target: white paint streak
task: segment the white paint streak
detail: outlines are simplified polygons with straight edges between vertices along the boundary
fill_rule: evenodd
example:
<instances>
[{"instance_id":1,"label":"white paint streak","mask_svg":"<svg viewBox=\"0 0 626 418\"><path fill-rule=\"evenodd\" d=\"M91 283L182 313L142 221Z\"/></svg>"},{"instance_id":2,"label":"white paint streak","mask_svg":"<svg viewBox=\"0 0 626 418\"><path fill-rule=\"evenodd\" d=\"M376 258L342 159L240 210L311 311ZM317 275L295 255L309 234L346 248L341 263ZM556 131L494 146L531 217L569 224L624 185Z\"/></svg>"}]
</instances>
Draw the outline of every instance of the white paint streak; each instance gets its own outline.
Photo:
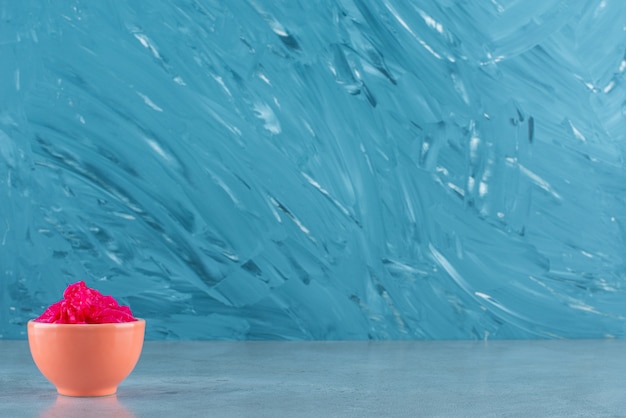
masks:
<instances>
[{"instance_id":1,"label":"white paint streak","mask_svg":"<svg viewBox=\"0 0 626 418\"><path fill-rule=\"evenodd\" d=\"M152 101L148 96L143 94L139 92L136 93L143 99L143 100L145 104L154 110L159 112L163 112L163 109L161 108Z\"/></svg>"},{"instance_id":2,"label":"white paint streak","mask_svg":"<svg viewBox=\"0 0 626 418\"><path fill-rule=\"evenodd\" d=\"M215 174L214 172L207 168L206 170L211 177L214 182L229 196L233 203L234 203L238 206L242 204L230 187L224 182L222 178Z\"/></svg>"},{"instance_id":3,"label":"white paint streak","mask_svg":"<svg viewBox=\"0 0 626 418\"><path fill-rule=\"evenodd\" d=\"M335 206L346 216L350 216L349 212L341 203L331 196L329 192L324 188L316 181L307 174L303 172L301 173L309 183L325 196L332 201Z\"/></svg>"},{"instance_id":4,"label":"white paint streak","mask_svg":"<svg viewBox=\"0 0 626 418\"><path fill-rule=\"evenodd\" d=\"M224 82L223 78L220 76L215 75L213 78L214 78L226 93L228 95L231 97L232 97L232 93L231 92L228 88Z\"/></svg>"},{"instance_id":5,"label":"white paint streak","mask_svg":"<svg viewBox=\"0 0 626 418\"><path fill-rule=\"evenodd\" d=\"M466 89L464 84L461 78L456 75L455 73L451 73L450 77L451 77L455 89L459 94L464 102L464 103L469 105L470 101L469 96Z\"/></svg>"},{"instance_id":6,"label":"white paint streak","mask_svg":"<svg viewBox=\"0 0 626 418\"><path fill-rule=\"evenodd\" d=\"M583 142L586 142L586 138L585 137L574 125L570 120L569 123L569 124L575 137Z\"/></svg>"},{"instance_id":7,"label":"white paint streak","mask_svg":"<svg viewBox=\"0 0 626 418\"><path fill-rule=\"evenodd\" d=\"M507 157L506 160L508 164L518 167L521 173L528 177L532 181L538 186L550 194L555 198L561 200L562 198L552 187L549 183L538 175L519 163L517 159L513 157Z\"/></svg>"},{"instance_id":8,"label":"white paint streak","mask_svg":"<svg viewBox=\"0 0 626 418\"><path fill-rule=\"evenodd\" d=\"M151 149L157 153L162 158L167 161L172 161L172 157L154 140L146 137L147 138L144 138L145 142L149 145Z\"/></svg>"},{"instance_id":9,"label":"white paint streak","mask_svg":"<svg viewBox=\"0 0 626 418\"><path fill-rule=\"evenodd\" d=\"M122 265L122 261L113 253L109 251L106 251L106 253L107 257L117 264L120 265Z\"/></svg>"},{"instance_id":10,"label":"white paint streak","mask_svg":"<svg viewBox=\"0 0 626 418\"><path fill-rule=\"evenodd\" d=\"M112 212L113 215L126 220L130 220L132 221L136 220L135 216L129 214L118 212Z\"/></svg>"},{"instance_id":11,"label":"white paint streak","mask_svg":"<svg viewBox=\"0 0 626 418\"><path fill-rule=\"evenodd\" d=\"M259 71L258 76L259 78L267 84L271 86L271 83L267 76L264 73L260 72Z\"/></svg>"},{"instance_id":12,"label":"white paint streak","mask_svg":"<svg viewBox=\"0 0 626 418\"><path fill-rule=\"evenodd\" d=\"M254 110L258 118L264 120L264 128L273 134L277 134L281 133L281 127L279 122L275 114L270 106L264 103L256 103L254 106Z\"/></svg>"},{"instance_id":13,"label":"white paint streak","mask_svg":"<svg viewBox=\"0 0 626 418\"><path fill-rule=\"evenodd\" d=\"M421 10L417 11L424 20L427 25L441 34L444 32L443 25L437 21L432 17Z\"/></svg>"},{"instance_id":14,"label":"white paint streak","mask_svg":"<svg viewBox=\"0 0 626 418\"><path fill-rule=\"evenodd\" d=\"M449 188L450 188L456 192L460 195L463 196L465 195L465 191L460 187L451 182L448 182L447 184Z\"/></svg>"},{"instance_id":15,"label":"white paint streak","mask_svg":"<svg viewBox=\"0 0 626 418\"><path fill-rule=\"evenodd\" d=\"M277 222L282 223L282 219L280 216L280 215L276 209L279 205L277 201L271 196L267 196L267 197L271 203L270 208Z\"/></svg>"},{"instance_id":16,"label":"white paint streak","mask_svg":"<svg viewBox=\"0 0 626 418\"><path fill-rule=\"evenodd\" d=\"M3 238L1 244L3 246L7 245L6 244L6 242L7 236L11 228L8 220L5 220L6 226L5 233L4 231Z\"/></svg>"},{"instance_id":17,"label":"white paint streak","mask_svg":"<svg viewBox=\"0 0 626 418\"><path fill-rule=\"evenodd\" d=\"M470 157L473 161L476 158L479 144L480 144L480 139L476 133L474 132L471 138L470 139L470 144L469 142L470 148Z\"/></svg>"},{"instance_id":18,"label":"white paint streak","mask_svg":"<svg viewBox=\"0 0 626 418\"><path fill-rule=\"evenodd\" d=\"M442 254L429 242L429 249L435 260L448 274L461 288L469 294L472 294L468 284L465 281L460 274L452 265L443 254Z\"/></svg>"},{"instance_id":19,"label":"white paint streak","mask_svg":"<svg viewBox=\"0 0 626 418\"><path fill-rule=\"evenodd\" d=\"M160 60L161 58L159 53L157 49L147 36L141 33L134 33L135 38L146 48L150 50L154 57Z\"/></svg>"},{"instance_id":20,"label":"white paint streak","mask_svg":"<svg viewBox=\"0 0 626 418\"><path fill-rule=\"evenodd\" d=\"M387 8L401 25L409 34L413 37L431 54L438 59L442 59L442 56L436 52L436 51L414 32L408 24L404 20L395 9L388 2L384 2Z\"/></svg>"},{"instance_id":21,"label":"white paint streak","mask_svg":"<svg viewBox=\"0 0 626 418\"><path fill-rule=\"evenodd\" d=\"M268 196L272 204L277 208L281 209L298 227L301 231L307 235L310 240L315 241L315 239L310 235L310 231L294 214L289 211L282 205L272 197Z\"/></svg>"},{"instance_id":22,"label":"white paint streak","mask_svg":"<svg viewBox=\"0 0 626 418\"><path fill-rule=\"evenodd\" d=\"M488 191L488 185L486 182L482 181L479 184L479 195L480 197L484 197L487 195Z\"/></svg>"}]
</instances>

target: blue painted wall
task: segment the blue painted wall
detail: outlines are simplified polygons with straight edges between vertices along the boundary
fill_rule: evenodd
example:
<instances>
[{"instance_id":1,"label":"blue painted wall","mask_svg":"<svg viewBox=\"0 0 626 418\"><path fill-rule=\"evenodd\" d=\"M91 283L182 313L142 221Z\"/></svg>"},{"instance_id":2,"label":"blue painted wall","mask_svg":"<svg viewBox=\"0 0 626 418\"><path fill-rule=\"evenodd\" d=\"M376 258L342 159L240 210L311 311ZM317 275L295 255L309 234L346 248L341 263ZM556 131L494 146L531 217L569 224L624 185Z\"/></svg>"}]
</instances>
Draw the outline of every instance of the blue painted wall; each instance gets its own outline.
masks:
<instances>
[{"instance_id":1,"label":"blue painted wall","mask_svg":"<svg viewBox=\"0 0 626 418\"><path fill-rule=\"evenodd\" d=\"M24 338L25 323L59 298L67 284L81 280L131 306L135 314L149 320L148 338L220 339L414 339L589 337L624 337L626 320L626 173L624 162L626 139L626 9L621 1L582 0L403 1L399 0L275 1L5 1L0 4L0 338Z\"/></svg>"}]
</instances>

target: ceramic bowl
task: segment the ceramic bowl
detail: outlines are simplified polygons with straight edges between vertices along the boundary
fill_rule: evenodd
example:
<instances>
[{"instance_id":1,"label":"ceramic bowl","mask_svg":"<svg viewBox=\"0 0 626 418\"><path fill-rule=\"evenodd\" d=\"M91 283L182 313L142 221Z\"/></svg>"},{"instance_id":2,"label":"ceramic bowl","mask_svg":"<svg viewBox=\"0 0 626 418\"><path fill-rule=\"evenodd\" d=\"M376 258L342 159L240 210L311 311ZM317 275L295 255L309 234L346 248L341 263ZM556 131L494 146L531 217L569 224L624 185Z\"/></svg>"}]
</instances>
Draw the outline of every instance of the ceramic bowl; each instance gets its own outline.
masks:
<instances>
[{"instance_id":1,"label":"ceramic bowl","mask_svg":"<svg viewBox=\"0 0 626 418\"><path fill-rule=\"evenodd\" d=\"M35 363L43 375L56 387L59 394L70 396L104 396L116 393L118 386L133 370L141 354L145 331L145 320L140 319L132 322L99 324L54 324L28 321L28 338L31 354Z\"/></svg>"}]
</instances>

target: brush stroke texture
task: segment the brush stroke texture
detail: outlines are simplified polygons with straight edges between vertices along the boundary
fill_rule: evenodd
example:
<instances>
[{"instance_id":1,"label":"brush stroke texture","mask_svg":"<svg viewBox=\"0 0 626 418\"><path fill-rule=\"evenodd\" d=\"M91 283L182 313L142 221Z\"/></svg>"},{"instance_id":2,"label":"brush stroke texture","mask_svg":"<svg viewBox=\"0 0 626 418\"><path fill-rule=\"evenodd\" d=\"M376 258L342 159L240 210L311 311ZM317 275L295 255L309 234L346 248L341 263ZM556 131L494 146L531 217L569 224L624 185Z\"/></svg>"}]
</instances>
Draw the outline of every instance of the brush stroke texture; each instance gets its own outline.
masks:
<instances>
[{"instance_id":1,"label":"brush stroke texture","mask_svg":"<svg viewBox=\"0 0 626 418\"><path fill-rule=\"evenodd\" d=\"M147 318L149 339L435 339L623 337L626 323L625 268L626 176L624 158L626 139L626 8L618 1L521 0L410 2L397 0L235 1L33 2L0 1L0 338L24 338L25 323L57 299L68 283L81 280L131 306L137 316Z\"/></svg>"}]
</instances>

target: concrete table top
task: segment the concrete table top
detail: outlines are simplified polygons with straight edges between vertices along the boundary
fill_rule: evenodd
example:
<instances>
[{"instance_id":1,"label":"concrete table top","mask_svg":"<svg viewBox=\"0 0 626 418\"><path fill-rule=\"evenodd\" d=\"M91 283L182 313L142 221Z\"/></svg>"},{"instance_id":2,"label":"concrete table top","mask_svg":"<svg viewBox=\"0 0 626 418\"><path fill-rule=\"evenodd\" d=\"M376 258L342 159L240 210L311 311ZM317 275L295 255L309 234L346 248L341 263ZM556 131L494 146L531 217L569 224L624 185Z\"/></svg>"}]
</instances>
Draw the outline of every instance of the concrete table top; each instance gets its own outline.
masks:
<instances>
[{"instance_id":1,"label":"concrete table top","mask_svg":"<svg viewBox=\"0 0 626 418\"><path fill-rule=\"evenodd\" d=\"M27 341L0 341L0 417L247 417L595 417L626 416L626 341L614 340L491 341L487 342L453 341L425 342L380 341L376 342L146 342L140 361L133 372L120 386L116 395L98 398L71 398L57 395L53 386L41 375L30 357Z\"/></svg>"}]
</instances>

